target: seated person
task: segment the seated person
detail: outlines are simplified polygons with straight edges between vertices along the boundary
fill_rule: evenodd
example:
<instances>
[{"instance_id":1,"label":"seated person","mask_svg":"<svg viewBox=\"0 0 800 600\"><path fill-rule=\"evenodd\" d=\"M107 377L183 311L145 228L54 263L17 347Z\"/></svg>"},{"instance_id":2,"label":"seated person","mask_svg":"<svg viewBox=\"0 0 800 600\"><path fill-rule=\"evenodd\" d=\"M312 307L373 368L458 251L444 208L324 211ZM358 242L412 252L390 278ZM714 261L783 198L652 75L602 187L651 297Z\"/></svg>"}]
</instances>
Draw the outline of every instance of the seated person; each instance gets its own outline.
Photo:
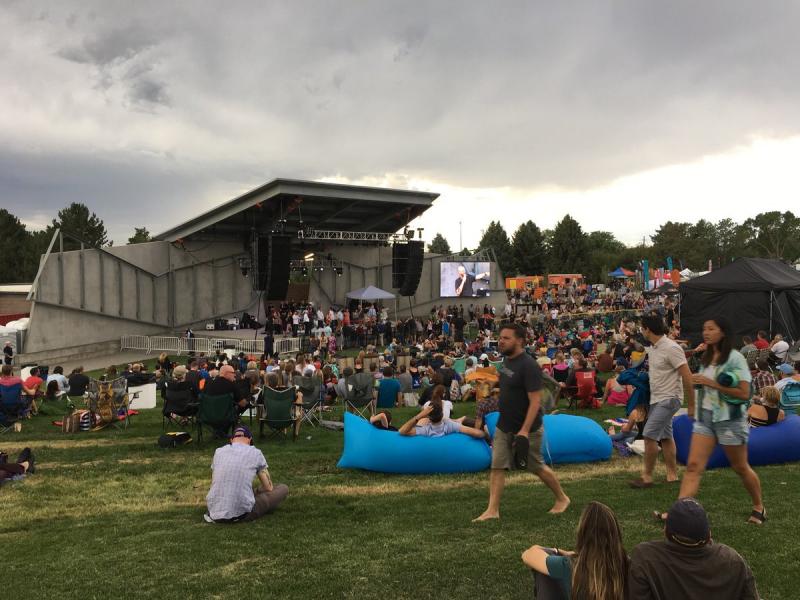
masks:
<instances>
[{"instance_id":1,"label":"seated person","mask_svg":"<svg viewBox=\"0 0 800 600\"><path fill-rule=\"evenodd\" d=\"M706 512L700 503L692 498L681 498L674 503L667 514L664 529L665 539L640 543L633 549L628 574L628 597L639 599L683 598L692 599L733 598L745 600L757 600L759 596L752 571L742 557L730 547L713 542Z\"/></svg>"},{"instance_id":2,"label":"seated person","mask_svg":"<svg viewBox=\"0 0 800 600\"><path fill-rule=\"evenodd\" d=\"M286 497L288 493L288 487L284 484L273 485L266 460L262 452L252 445L252 435L247 427L241 426L234 431L229 444L219 448L215 452L212 465L212 481L210 490L206 498L208 509L203 518L208 522L227 523L255 520L275 510ZM252 483L256 476L261 484L254 493Z\"/></svg>"},{"instance_id":3,"label":"seated person","mask_svg":"<svg viewBox=\"0 0 800 600\"><path fill-rule=\"evenodd\" d=\"M617 365L614 376L609 379L606 383L602 400L602 404L615 405L626 405L633 391L633 386L627 385L622 385L617 382L617 376L625 370L621 365Z\"/></svg>"},{"instance_id":4,"label":"seated person","mask_svg":"<svg viewBox=\"0 0 800 600\"><path fill-rule=\"evenodd\" d=\"M800 376L790 364L781 364L778 368L780 374L780 378L774 385L780 392L787 385L794 382L800 381Z\"/></svg>"},{"instance_id":5,"label":"seated person","mask_svg":"<svg viewBox=\"0 0 800 600\"><path fill-rule=\"evenodd\" d=\"M30 448L26 446L18 456L16 461L13 463L8 462L8 456L5 452L0 452L0 486L7 480L29 474L35 473L35 461L34 456Z\"/></svg>"},{"instance_id":6,"label":"seated person","mask_svg":"<svg viewBox=\"0 0 800 600\"><path fill-rule=\"evenodd\" d=\"M69 388L69 396L83 396L90 382L89 378L84 373L84 368L81 365L73 370L68 380Z\"/></svg>"},{"instance_id":7,"label":"seated person","mask_svg":"<svg viewBox=\"0 0 800 600\"><path fill-rule=\"evenodd\" d=\"M769 386L774 386L777 380L769 369L768 361L765 359L759 359L756 364L756 370L752 374L752 384L754 396L760 396L762 388Z\"/></svg>"},{"instance_id":8,"label":"seated person","mask_svg":"<svg viewBox=\"0 0 800 600\"><path fill-rule=\"evenodd\" d=\"M635 406L628 417L627 421L622 427L618 434L613 425L609 426L608 433L612 441L617 441L625 443L632 442L637 439L643 439L642 433L647 416L647 406L640 404Z\"/></svg>"},{"instance_id":9,"label":"seated person","mask_svg":"<svg viewBox=\"0 0 800 600\"><path fill-rule=\"evenodd\" d=\"M392 416L389 410L382 410L370 417L370 423L374 426L379 429L391 431L397 431L397 428L391 425Z\"/></svg>"},{"instance_id":10,"label":"seated person","mask_svg":"<svg viewBox=\"0 0 800 600\"><path fill-rule=\"evenodd\" d=\"M155 381L155 375L145 372L143 365L140 363L136 363L132 365L129 373L125 376L129 387L141 386Z\"/></svg>"},{"instance_id":11,"label":"seated person","mask_svg":"<svg viewBox=\"0 0 800 600\"><path fill-rule=\"evenodd\" d=\"M212 396L217 396L227 394L231 394L240 414L244 412L248 407L249 403L249 398L243 396L241 387L236 384L236 373L232 366L228 365L223 365L220 369L217 377L211 380L204 386L203 393Z\"/></svg>"},{"instance_id":12,"label":"seated person","mask_svg":"<svg viewBox=\"0 0 800 600\"><path fill-rule=\"evenodd\" d=\"M499 387L495 387L490 390L489 394L477 402L476 408L475 425L476 429L483 429L485 422L485 416L490 413L499 411Z\"/></svg>"},{"instance_id":13,"label":"seated person","mask_svg":"<svg viewBox=\"0 0 800 600\"><path fill-rule=\"evenodd\" d=\"M752 404L747 411L749 427L757 427L768 426L781 421L785 418L785 413L779 406L781 396L781 392L774 386L763 387L761 391L762 404Z\"/></svg>"},{"instance_id":14,"label":"seated person","mask_svg":"<svg viewBox=\"0 0 800 600\"><path fill-rule=\"evenodd\" d=\"M393 376L394 372L392 366L387 366L383 368L382 377L379 382L377 397L377 408L391 408L401 405L403 401L400 382Z\"/></svg>"},{"instance_id":15,"label":"seated person","mask_svg":"<svg viewBox=\"0 0 800 600\"><path fill-rule=\"evenodd\" d=\"M186 379L187 371L186 367L182 365L178 365L173 370L172 375L172 379L166 381L164 387L161 392L161 396L165 400L163 411L164 415L172 419L182 418L185 422L185 418L196 414L198 409L197 400L198 390Z\"/></svg>"},{"instance_id":16,"label":"seated person","mask_svg":"<svg viewBox=\"0 0 800 600\"><path fill-rule=\"evenodd\" d=\"M482 439L488 439L488 434L481 430L463 425L458 422L443 418L442 398L444 394L444 386L437 386L431 399L430 405L422 409L419 414L407 421L399 430L400 435L409 436L441 437L453 433L463 433L472 437Z\"/></svg>"},{"instance_id":17,"label":"seated person","mask_svg":"<svg viewBox=\"0 0 800 600\"><path fill-rule=\"evenodd\" d=\"M40 376L40 369L37 367L32 367L28 377L22 382L23 388L23 394L27 399L30 404L31 408L34 413L36 412L36 405L35 400L43 396L43 391L41 388L44 382L44 381Z\"/></svg>"},{"instance_id":18,"label":"seated person","mask_svg":"<svg viewBox=\"0 0 800 600\"><path fill-rule=\"evenodd\" d=\"M58 385L58 394L68 394L70 391L70 387L67 378L63 375L63 366L56 366L54 369L52 374L48 375L45 385L49 384L52 381L56 381Z\"/></svg>"},{"instance_id":19,"label":"seated person","mask_svg":"<svg viewBox=\"0 0 800 600\"><path fill-rule=\"evenodd\" d=\"M617 517L609 507L593 500L583 509L577 529L575 551L543 547L534 545L522 554L523 563L534 572L535 598L595 598L626 598L626 591L628 575L628 559L622 540L622 533Z\"/></svg>"}]
</instances>

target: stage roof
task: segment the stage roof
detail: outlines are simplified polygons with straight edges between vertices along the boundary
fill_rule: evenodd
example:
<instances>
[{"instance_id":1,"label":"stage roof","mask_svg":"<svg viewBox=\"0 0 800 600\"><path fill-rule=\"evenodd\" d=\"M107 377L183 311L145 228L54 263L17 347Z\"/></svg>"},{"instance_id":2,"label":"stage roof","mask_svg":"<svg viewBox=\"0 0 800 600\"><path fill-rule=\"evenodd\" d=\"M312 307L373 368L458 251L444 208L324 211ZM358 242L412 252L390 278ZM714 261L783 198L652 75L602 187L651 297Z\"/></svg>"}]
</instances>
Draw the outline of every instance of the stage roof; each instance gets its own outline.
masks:
<instances>
[{"instance_id":1,"label":"stage roof","mask_svg":"<svg viewBox=\"0 0 800 600\"><path fill-rule=\"evenodd\" d=\"M276 179L155 236L154 240L173 241L180 239L231 239L249 235L253 228L260 233L268 233L278 227L281 216L286 220L285 232L296 239L300 222L315 229L368 232L396 232L430 207L439 194L426 192L325 183L285 179Z\"/></svg>"}]
</instances>

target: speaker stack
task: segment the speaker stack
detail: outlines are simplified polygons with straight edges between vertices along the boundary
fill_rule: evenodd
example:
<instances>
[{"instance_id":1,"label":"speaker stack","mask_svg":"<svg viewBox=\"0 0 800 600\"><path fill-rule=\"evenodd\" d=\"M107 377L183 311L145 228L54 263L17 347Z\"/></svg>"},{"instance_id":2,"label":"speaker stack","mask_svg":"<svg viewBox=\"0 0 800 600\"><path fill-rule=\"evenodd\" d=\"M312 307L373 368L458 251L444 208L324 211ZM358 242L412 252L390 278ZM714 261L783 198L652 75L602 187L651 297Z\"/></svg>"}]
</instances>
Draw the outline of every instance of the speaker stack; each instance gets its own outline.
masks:
<instances>
[{"instance_id":1,"label":"speaker stack","mask_svg":"<svg viewBox=\"0 0 800 600\"><path fill-rule=\"evenodd\" d=\"M412 296L416 293L422 272L424 253L424 241L409 241L405 243L395 243L392 248L392 287L398 289L399 296Z\"/></svg>"},{"instance_id":2,"label":"speaker stack","mask_svg":"<svg viewBox=\"0 0 800 600\"><path fill-rule=\"evenodd\" d=\"M264 300L285 300L288 289L290 270L290 248L291 240L290 236L269 234L271 235L258 235L253 248L254 262L254 288L259 291L264 291Z\"/></svg>"}]
</instances>

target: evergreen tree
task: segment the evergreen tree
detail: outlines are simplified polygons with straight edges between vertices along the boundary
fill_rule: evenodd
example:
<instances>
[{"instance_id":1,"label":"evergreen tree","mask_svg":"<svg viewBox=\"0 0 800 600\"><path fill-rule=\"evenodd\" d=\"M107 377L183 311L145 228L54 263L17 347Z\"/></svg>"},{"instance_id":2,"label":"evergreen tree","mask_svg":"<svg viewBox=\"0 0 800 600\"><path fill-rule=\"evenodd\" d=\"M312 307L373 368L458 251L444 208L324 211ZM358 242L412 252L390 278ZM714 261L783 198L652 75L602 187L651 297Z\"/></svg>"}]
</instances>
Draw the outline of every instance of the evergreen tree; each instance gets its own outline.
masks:
<instances>
[{"instance_id":1,"label":"evergreen tree","mask_svg":"<svg viewBox=\"0 0 800 600\"><path fill-rule=\"evenodd\" d=\"M451 250L449 244L445 238L438 232L436 235L428 246L428 252L431 253L445 255L451 254Z\"/></svg>"},{"instance_id":2,"label":"evergreen tree","mask_svg":"<svg viewBox=\"0 0 800 600\"><path fill-rule=\"evenodd\" d=\"M550 273L583 273L587 266L588 260L588 250L587 237L578 223L568 213L556 226L553 233L550 251Z\"/></svg>"},{"instance_id":3,"label":"evergreen tree","mask_svg":"<svg viewBox=\"0 0 800 600\"><path fill-rule=\"evenodd\" d=\"M545 242L543 234L536 224L530 220L521 224L512 237L512 251L515 264L520 274L527 275L539 275L545 273L546 251Z\"/></svg>"},{"instance_id":4,"label":"evergreen tree","mask_svg":"<svg viewBox=\"0 0 800 600\"><path fill-rule=\"evenodd\" d=\"M516 272L511 243L505 230L499 222L492 221L489 225L481 239L479 245L479 250L493 249L497 261L498 267L504 276L513 276Z\"/></svg>"},{"instance_id":5,"label":"evergreen tree","mask_svg":"<svg viewBox=\"0 0 800 600\"><path fill-rule=\"evenodd\" d=\"M33 280L25 269L27 247L29 235L25 227L18 218L10 213L5 209L0 209L0 258L0 283L14 283L29 282Z\"/></svg>"},{"instance_id":6,"label":"evergreen tree","mask_svg":"<svg viewBox=\"0 0 800 600\"><path fill-rule=\"evenodd\" d=\"M58 212L57 219L53 220L49 230L51 231L57 228L61 229L62 233L71 234L93 246L102 246L109 245L106 229L102 220L94 213L90 213L88 207L81 203L73 203ZM64 237L64 250L72 250L80 248L80 243Z\"/></svg>"},{"instance_id":7,"label":"evergreen tree","mask_svg":"<svg viewBox=\"0 0 800 600\"><path fill-rule=\"evenodd\" d=\"M133 236L128 239L128 244L135 244L147 242L151 241L152 239L151 235L148 230L144 227L140 228L135 228L135 232Z\"/></svg>"}]
</instances>

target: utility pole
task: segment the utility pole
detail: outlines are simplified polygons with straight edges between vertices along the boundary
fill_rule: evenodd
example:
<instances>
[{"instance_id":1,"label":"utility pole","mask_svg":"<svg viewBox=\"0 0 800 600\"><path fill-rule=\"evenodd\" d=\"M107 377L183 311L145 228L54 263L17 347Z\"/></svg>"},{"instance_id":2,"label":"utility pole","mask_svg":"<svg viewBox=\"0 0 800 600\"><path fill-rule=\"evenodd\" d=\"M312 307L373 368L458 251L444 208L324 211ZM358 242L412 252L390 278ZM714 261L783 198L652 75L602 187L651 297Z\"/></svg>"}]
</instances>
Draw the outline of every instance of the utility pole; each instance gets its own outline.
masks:
<instances>
[{"instance_id":1,"label":"utility pole","mask_svg":"<svg viewBox=\"0 0 800 600\"><path fill-rule=\"evenodd\" d=\"M460 253L462 249L463 251L462 231L462 223L463 222L459 221L459 251Z\"/></svg>"}]
</instances>

